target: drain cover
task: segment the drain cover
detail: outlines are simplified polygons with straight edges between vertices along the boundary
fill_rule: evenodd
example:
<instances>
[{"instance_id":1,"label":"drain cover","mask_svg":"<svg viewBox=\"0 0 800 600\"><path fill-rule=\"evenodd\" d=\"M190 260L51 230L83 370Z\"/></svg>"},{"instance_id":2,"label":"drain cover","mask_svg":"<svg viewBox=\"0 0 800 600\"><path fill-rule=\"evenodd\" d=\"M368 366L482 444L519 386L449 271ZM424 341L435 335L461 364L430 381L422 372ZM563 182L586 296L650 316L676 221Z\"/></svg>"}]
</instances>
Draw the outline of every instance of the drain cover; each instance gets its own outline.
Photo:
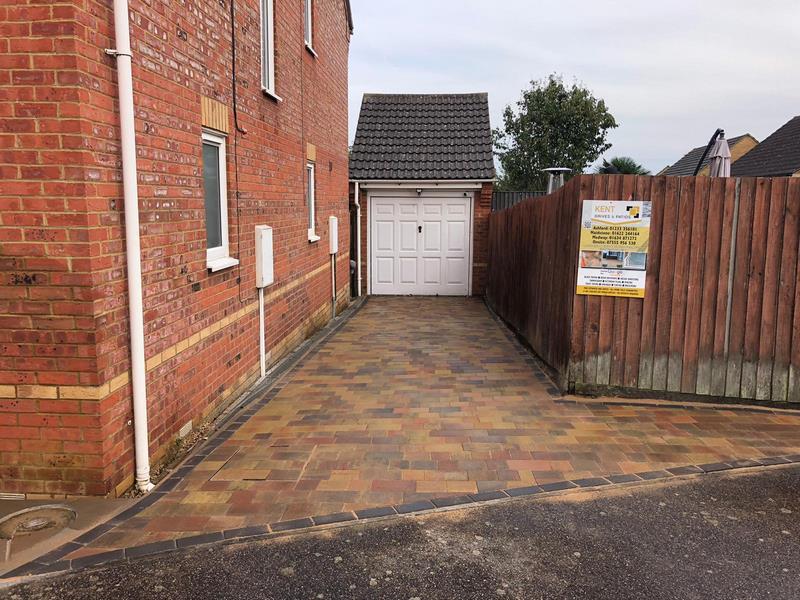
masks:
<instances>
[{"instance_id":1,"label":"drain cover","mask_svg":"<svg viewBox=\"0 0 800 600\"><path fill-rule=\"evenodd\" d=\"M10 558L10 545L15 536L21 536L48 529L61 529L65 527L75 519L77 515L76 510L64 505L42 505L27 508L7 515L0 519L0 540L5 541L5 561Z\"/></svg>"}]
</instances>

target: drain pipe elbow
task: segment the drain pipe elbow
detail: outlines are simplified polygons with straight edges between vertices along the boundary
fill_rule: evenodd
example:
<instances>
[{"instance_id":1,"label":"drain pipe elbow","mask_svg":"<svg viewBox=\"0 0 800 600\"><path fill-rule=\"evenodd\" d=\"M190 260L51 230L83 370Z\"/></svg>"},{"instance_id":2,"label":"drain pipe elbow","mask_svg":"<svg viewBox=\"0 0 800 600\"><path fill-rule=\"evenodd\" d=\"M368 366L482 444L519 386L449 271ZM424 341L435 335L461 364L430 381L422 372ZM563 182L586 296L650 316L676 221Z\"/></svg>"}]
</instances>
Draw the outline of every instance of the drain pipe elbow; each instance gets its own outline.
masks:
<instances>
[{"instance_id":1,"label":"drain pipe elbow","mask_svg":"<svg viewBox=\"0 0 800 600\"><path fill-rule=\"evenodd\" d=\"M132 65L129 24L129 8L127 0L113 0L116 49L106 51L116 58L118 74L118 90L120 119L127 272L130 330L131 378L133 400L135 467L136 488L142 492L148 492L154 487L150 479L149 440L147 406L143 305L137 174Z\"/></svg>"}]
</instances>

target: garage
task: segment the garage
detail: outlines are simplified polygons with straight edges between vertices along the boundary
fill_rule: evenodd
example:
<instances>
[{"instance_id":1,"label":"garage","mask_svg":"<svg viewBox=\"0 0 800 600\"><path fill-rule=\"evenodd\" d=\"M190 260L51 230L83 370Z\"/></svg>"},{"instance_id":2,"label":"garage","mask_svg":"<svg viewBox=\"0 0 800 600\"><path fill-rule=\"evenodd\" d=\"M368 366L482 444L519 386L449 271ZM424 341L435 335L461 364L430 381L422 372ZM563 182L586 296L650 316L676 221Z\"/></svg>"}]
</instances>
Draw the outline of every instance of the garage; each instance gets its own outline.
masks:
<instances>
[{"instance_id":1,"label":"garage","mask_svg":"<svg viewBox=\"0 0 800 600\"><path fill-rule=\"evenodd\" d=\"M377 295L470 295L470 288L472 192L457 194L428 193L418 196L414 193L406 196L378 194L369 196L371 221L370 234L371 293Z\"/></svg>"},{"instance_id":2,"label":"garage","mask_svg":"<svg viewBox=\"0 0 800 600\"><path fill-rule=\"evenodd\" d=\"M487 257L488 224L493 182L495 177L487 94L366 94L363 100L350 161L353 225L351 255L355 255L354 294L467 296L483 294Z\"/></svg>"}]
</instances>

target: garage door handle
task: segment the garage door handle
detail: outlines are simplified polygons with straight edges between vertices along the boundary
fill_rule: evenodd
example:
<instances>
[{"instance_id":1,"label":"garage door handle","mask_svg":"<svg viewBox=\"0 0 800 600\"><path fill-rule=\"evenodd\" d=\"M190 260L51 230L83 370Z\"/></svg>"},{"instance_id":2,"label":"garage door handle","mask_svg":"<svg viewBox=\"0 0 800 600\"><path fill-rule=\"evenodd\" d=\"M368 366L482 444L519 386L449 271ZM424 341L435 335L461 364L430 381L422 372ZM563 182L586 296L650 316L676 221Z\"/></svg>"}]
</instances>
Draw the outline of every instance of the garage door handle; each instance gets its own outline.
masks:
<instances>
[{"instance_id":1,"label":"garage door handle","mask_svg":"<svg viewBox=\"0 0 800 600\"><path fill-rule=\"evenodd\" d=\"M418 233L422 233L422 227L420 224L418 227Z\"/></svg>"}]
</instances>

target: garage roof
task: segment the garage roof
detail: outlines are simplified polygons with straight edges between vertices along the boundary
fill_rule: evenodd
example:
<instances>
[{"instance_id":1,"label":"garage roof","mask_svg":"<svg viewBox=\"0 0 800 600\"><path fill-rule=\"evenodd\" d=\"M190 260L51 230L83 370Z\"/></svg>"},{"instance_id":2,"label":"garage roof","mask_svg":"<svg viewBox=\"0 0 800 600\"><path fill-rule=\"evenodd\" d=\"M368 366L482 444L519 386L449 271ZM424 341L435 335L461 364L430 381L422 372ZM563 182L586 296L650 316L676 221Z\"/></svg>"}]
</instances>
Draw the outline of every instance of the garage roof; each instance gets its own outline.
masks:
<instances>
[{"instance_id":1,"label":"garage roof","mask_svg":"<svg viewBox=\"0 0 800 600\"><path fill-rule=\"evenodd\" d=\"M495 175L487 93L472 93L468 94L364 94L355 139L350 158L350 178L354 180L493 180Z\"/></svg>"}]
</instances>

